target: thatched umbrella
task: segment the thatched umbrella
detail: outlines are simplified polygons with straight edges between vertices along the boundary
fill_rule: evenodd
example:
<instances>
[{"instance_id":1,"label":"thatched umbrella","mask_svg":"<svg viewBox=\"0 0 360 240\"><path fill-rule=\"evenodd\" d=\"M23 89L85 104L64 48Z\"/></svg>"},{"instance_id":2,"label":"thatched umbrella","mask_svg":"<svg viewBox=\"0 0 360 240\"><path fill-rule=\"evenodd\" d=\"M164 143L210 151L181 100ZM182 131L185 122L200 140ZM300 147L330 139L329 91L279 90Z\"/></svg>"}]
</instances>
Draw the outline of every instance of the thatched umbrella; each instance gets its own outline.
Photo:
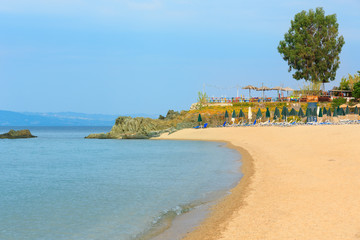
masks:
<instances>
[{"instance_id":1,"label":"thatched umbrella","mask_svg":"<svg viewBox=\"0 0 360 240\"><path fill-rule=\"evenodd\" d=\"M257 90L257 87L250 85L244 87L241 89L248 89L249 91L249 98L251 98L251 90Z\"/></svg>"},{"instance_id":2,"label":"thatched umbrella","mask_svg":"<svg viewBox=\"0 0 360 240\"><path fill-rule=\"evenodd\" d=\"M274 87L270 90L277 90L278 94L279 97L280 95L279 91L284 91L282 87L278 86L276 87Z\"/></svg>"},{"instance_id":3,"label":"thatched umbrella","mask_svg":"<svg viewBox=\"0 0 360 240\"><path fill-rule=\"evenodd\" d=\"M293 91L295 90L289 87L284 88L282 89L287 92L287 96L289 91Z\"/></svg>"},{"instance_id":4,"label":"thatched umbrella","mask_svg":"<svg viewBox=\"0 0 360 240\"><path fill-rule=\"evenodd\" d=\"M271 88L264 86L261 87L256 89L258 91L262 91L263 92L262 97L264 101L264 91L268 91L272 89Z\"/></svg>"}]
</instances>

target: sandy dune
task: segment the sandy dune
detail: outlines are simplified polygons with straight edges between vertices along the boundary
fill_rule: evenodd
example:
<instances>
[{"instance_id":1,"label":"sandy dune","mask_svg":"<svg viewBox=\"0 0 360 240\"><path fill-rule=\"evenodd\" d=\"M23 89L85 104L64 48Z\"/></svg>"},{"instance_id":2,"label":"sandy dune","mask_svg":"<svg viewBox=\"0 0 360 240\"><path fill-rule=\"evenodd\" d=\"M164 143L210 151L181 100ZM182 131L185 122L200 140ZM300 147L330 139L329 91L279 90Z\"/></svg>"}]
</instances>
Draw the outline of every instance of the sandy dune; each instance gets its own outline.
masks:
<instances>
[{"instance_id":1,"label":"sandy dune","mask_svg":"<svg viewBox=\"0 0 360 240\"><path fill-rule=\"evenodd\" d=\"M200 226L186 236L186 240L218 239L225 240L244 239L249 240L288 239L311 240L322 239L341 240L360 239L360 125L340 125L331 126L263 127L214 128L197 130L193 129L187 129L168 135L163 135L160 139L181 139L227 141L240 150L243 156L243 171L245 176L226 198L216 205L210 217Z\"/></svg>"}]
</instances>

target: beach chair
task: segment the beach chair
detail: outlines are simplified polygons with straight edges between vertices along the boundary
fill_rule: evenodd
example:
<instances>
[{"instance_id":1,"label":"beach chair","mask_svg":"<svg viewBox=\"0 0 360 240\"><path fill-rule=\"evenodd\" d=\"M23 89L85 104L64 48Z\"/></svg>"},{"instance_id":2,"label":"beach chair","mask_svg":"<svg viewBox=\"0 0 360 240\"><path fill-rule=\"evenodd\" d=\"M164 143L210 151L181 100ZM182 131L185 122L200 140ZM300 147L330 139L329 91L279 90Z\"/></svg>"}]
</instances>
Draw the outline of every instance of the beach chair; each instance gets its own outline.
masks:
<instances>
[{"instance_id":1,"label":"beach chair","mask_svg":"<svg viewBox=\"0 0 360 240\"><path fill-rule=\"evenodd\" d=\"M199 129L201 127L199 126L197 126L192 128L196 129Z\"/></svg>"},{"instance_id":2,"label":"beach chair","mask_svg":"<svg viewBox=\"0 0 360 240\"><path fill-rule=\"evenodd\" d=\"M262 123L260 123L260 126L269 126L270 124L270 120L266 121Z\"/></svg>"},{"instance_id":3,"label":"beach chair","mask_svg":"<svg viewBox=\"0 0 360 240\"><path fill-rule=\"evenodd\" d=\"M208 123L205 123L203 127L203 128L207 128Z\"/></svg>"},{"instance_id":4,"label":"beach chair","mask_svg":"<svg viewBox=\"0 0 360 240\"><path fill-rule=\"evenodd\" d=\"M222 125L218 125L217 127L225 127L226 125L226 120Z\"/></svg>"},{"instance_id":5,"label":"beach chair","mask_svg":"<svg viewBox=\"0 0 360 240\"><path fill-rule=\"evenodd\" d=\"M256 125L257 120L255 119L254 123L251 125Z\"/></svg>"}]
</instances>

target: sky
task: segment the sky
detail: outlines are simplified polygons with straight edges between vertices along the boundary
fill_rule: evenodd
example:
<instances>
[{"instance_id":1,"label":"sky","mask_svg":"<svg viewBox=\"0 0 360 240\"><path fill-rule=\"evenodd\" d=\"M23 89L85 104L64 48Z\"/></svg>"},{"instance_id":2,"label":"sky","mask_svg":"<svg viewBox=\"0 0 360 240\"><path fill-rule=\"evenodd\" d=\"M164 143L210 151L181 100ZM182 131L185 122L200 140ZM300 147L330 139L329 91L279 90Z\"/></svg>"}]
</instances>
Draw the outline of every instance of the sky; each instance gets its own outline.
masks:
<instances>
[{"instance_id":1,"label":"sky","mask_svg":"<svg viewBox=\"0 0 360 240\"><path fill-rule=\"evenodd\" d=\"M326 85L327 90L339 84L341 77L359 72L360 34L360 0L304 0L300 1L282 0L256 0L250 1L236 0L208 1L192 0L20 0L0 0L0 110L6 110L22 112L62 112L67 111L89 113L116 114L123 115L136 113L153 114L166 114L168 109L187 110L197 99L197 93L205 88L208 96L236 96L236 86L245 86L249 84L259 86L263 84L268 87L281 86L297 89L303 85L303 81L296 81L288 71L288 66L277 51L278 44L288 30L295 14L301 11L323 7L326 14L337 14L340 34L344 36L345 42L340 58L341 63L335 81ZM248 96L248 90L240 90L238 94Z\"/></svg>"}]
</instances>

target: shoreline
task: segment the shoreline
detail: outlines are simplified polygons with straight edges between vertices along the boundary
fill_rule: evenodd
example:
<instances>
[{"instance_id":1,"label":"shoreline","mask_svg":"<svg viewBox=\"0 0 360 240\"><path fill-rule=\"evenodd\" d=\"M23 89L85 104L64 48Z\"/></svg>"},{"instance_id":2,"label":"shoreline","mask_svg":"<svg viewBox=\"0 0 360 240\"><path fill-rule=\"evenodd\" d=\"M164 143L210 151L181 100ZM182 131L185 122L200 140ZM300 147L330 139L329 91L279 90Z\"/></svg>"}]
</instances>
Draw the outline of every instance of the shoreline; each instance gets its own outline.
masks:
<instances>
[{"instance_id":1,"label":"shoreline","mask_svg":"<svg viewBox=\"0 0 360 240\"><path fill-rule=\"evenodd\" d=\"M241 158L236 161L241 161L241 165L238 171L242 176L239 181L235 183L235 186L229 189L227 194L224 195L218 199L204 204L204 206L199 206L202 210L194 209L189 212L177 218L183 218L178 221L175 219L177 225L175 230L172 230L173 226L172 226L164 232L155 237L151 238L151 240L171 240L167 237L172 237L174 233L181 233L182 235L181 240L188 240L205 239L209 240L216 239L220 236L221 231L223 231L227 222L230 221L231 215L240 207L245 203L245 199L250 190L251 179L254 173L253 159L247 150L242 147L234 145L230 141L220 140L187 139L186 139L166 139L166 140L183 141L202 141L224 143L224 147L235 150L240 153ZM190 229L190 232L185 233L183 230L178 230L186 225L180 221L188 221L189 219L191 223L187 225L186 230ZM151 140L165 140L160 137L156 138L152 138Z\"/></svg>"},{"instance_id":2,"label":"shoreline","mask_svg":"<svg viewBox=\"0 0 360 240\"><path fill-rule=\"evenodd\" d=\"M215 198L213 197L192 209L188 212L175 217L171 225L164 231L149 240L170 240L177 239L181 240L184 239L196 229L204 226L204 223L211 219L211 228L218 227L217 223L222 221L228 216L222 212L220 207L217 216L213 216L214 209L218 208L219 204L231 195L235 188L238 193L243 192L243 188L247 184L239 185L244 178L245 174L244 171L247 172L246 176L251 176L252 167L247 165L253 164L250 160L251 156L246 151L246 150L236 146L226 141L201 140L191 139L192 140L184 139L165 139L168 141L201 141L218 143L224 145L219 146L237 151L240 156L235 161L241 164L237 169L238 174L240 175L239 179L228 188L224 189L217 193ZM164 140L159 138L152 138L149 140ZM214 218L219 220L214 222ZM227 201L222 204L227 204ZM217 218L221 217L221 219Z\"/></svg>"},{"instance_id":3,"label":"shoreline","mask_svg":"<svg viewBox=\"0 0 360 240\"><path fill-rule=\"evenodd\" d=\"M233 144L226 146L237 149L243 157L242 171L244 175L237 186L211 209L210 215L198 226L182 239L187 240L208 240L219 239L223 240L242 239L285 239L360 239L360 207L358 203L360 199L360 173L360 150L358 146L360 131L359 125L336 125L332 126L300 126L284 128L277 127L231 128L213 128L196 130L190 129L181 130L170 135L163 135L157 139L175 140L220 141Z\"/></svg>"},{"instance_id":4,"label":"shoreline","mask_svg":"<svg viewBox=\"0 0 360 240\"><path fill-rule=\"evenodd\" d=\"M240 180L234 188L230 189L230 194L228 194L223 197L210 208L210 213L208 217L199 225L195 227L193 231L190 232L181 239L185 240L205 239L209 240L218 239L220 236L222 231L226 228L226 224L230 221L232 216L236 210L246 204L245 200L247 196L251 190L251 179L255 172L253 159L247 150L242 147L234 145L229 141L221 141L227 144L224 146L226 147L237 150L241 156L242 156L240 160L242 164L239 170L243 175Z\"/></svg>"}]
</instances>

